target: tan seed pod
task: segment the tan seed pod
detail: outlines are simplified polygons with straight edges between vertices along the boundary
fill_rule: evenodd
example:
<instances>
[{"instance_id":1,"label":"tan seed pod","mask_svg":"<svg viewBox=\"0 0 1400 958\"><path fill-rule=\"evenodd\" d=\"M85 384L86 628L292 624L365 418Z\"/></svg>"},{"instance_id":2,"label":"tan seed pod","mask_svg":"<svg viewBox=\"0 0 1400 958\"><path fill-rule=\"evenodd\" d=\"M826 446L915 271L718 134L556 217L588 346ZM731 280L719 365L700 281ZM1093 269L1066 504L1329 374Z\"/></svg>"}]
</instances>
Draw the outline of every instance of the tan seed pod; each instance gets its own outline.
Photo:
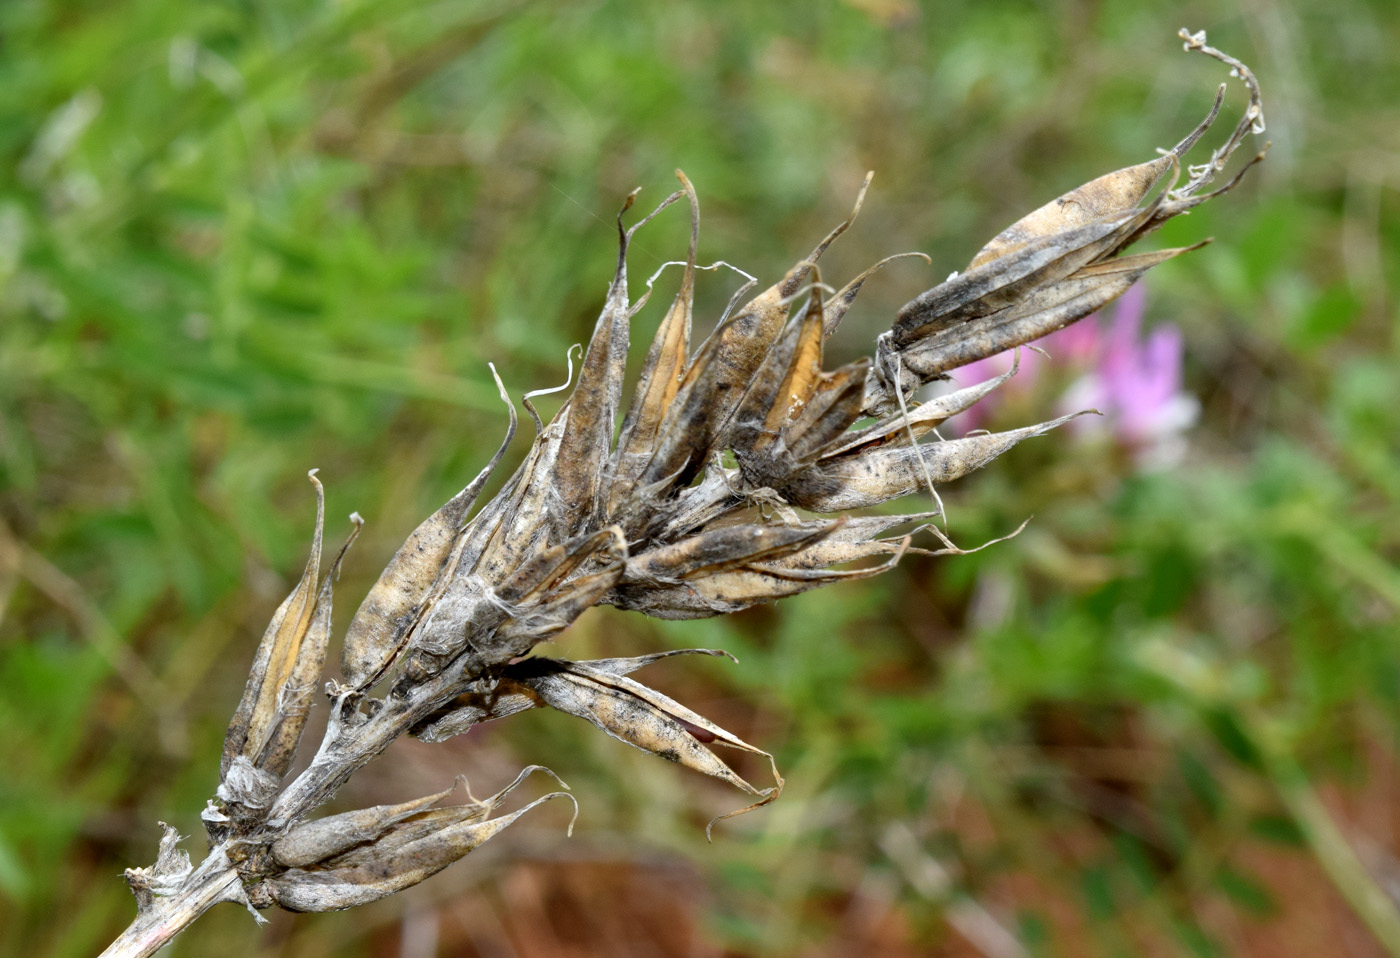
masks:
<instances>
[{"instance_id":1,"label":"tan seed pod","mask_svg":"<svg viewBox=\"0 0 1400 958\"><path fill-rule=\"evenodd\" d=\"M325 867L368 866L386 855L438 832L447 827L482 822L493 816L510 794L535 772L542 772L554 779L563 789L568 790L568 785L546 766L532 765L521 770L511 782L487 798L476 800L467 788L470 801L460 805L437 808L423 808L413 812L392 823L375 838L372 844L362 844L347 850L325 861ZM458 781L465 782L465 778L459 777Z\"/></svg>"},{"instance_id":2,"label":"tan seed pod","mask_svg":"<svg viewBox=\"0 0 1400 958\"><path fill-rule=\"evenodd\" d=\"M515 656L523 654L536 644L549 638L566 628L588 609L599 602L621 579L625 569L625 562L615 561L598 572L580 576L565 582L543 596L535 603L520 607L496 632L497 655Z\"/></svg>"},{"instance_id":3,"label":"tan seed pod","mask_svg":"<svg viewBox=\"0 0 1400 958\"><path fill-rule=\"evenodd\" d=\"M641 477L642 485L654 485L664 481L685 484L700 471L725 431L734 412L788 317L789 305L826 249L848 228L858 214L873 175L868 172L849 217L824 238L806 259L798 263L782 280L753 299L734 316L724 321L701 346L689 365L673 406L661 430L656 451Z\"/></svg>"},{"instance_id":4,"label":"tan seed pod","mask_svg":"<svg viewBox=\"0 0 1400 958\"><path fill-rule=\"evenodd\" d=\"M285 867L304 867L329 859L354 847L377 839L396 823L446 798L455 789L455 785L441 792L399 804L382 805L329 816L295 826L271 845L274 861Z\"/></svg>"},{"instance_id":5,"label":"tan seed pod","mask_svg":"<svg viewBox=\"0 0 1400 958\"><path fill-rule=\"evenodd\" d=\"M891 569L908 549L908 538L893 541L842 542L824 541L781 559L747 564L738 568L669 585L623 587L618 590L611 601L616 606L664 619L704 618L739 611L754 605L792 596L837 581L869 578ZM879 556L889 556L884 562L861 569L839 570L826 567Z\"/></svg>"},{"instance_id":6,"label":"tan seed pod","mask_svg":"<svg viewBox=\"0 0 1400 958\"><path fill-rule=\"evenodd\" d=\"M546 549L522 565L495 590L503 602L514 605L531 601L554 588L583 564L594 558L611 561L625 554L626 544L620 529L614 526L589 534L580 535L566 543Z\"/></svg>"},{"instance_id":7,"label":"tan seed pod","mask_svg":"<svg viewBox=\"0 0 1400 958\"><path fill-rule=\"evenodd\" d=\"M470 484L425 521L405 541L366 596L346 631L342 655L342 670L348 686L366 689L382 676L405 646L408 632L423 612L423 607L452 552L469 510L499 463L516 430L517 418L494 367L490 370L511 415L506 436L489 463Z\"/></svg>"},{"instance_id":8,"label":"tan seed pod","mask_svg":"<svg viewBox=\"0 0 1400 958\"><path fill-rule=\"evenodd\" d=\"M564 671L523 680L551 707L582 718L619 740L728 783L749 794L759 797L760 801L742 810L747 811L774 800L781 792L784 783L771 754L750 745L672 699L629 678L595 670L575 662ZM718 744L768 758L776 786L760 791L732 771L707 745Z\"/></svg>"},{"instance_id":9,"label":"tan seed pod","mask_svg":"<svg viewBox=\"0 0 1400 958\"><path fill-rule=\"evenodd\" d=\"M332 627L333 587L345 555L359 534L364 522L357 513L351 516L354 527L325 577L316 601L313 619L301 643L293 669L284 682L277 706L278 718L256 760L258 766L279 777L285 774L290 767L305 727L316 686L324 668Z\"/></svg>"},{"instance_id":10,"label":"tan seed pod","mask_svg":"<svg viewBox=\"0 0 1400 958\"><path fill-rule=\"evenodd\" d=\"M1030 427L914 446L888 446L824 461L796 478L790 488L788 497L793 503L811 511L837 513L867 508L917 491L929 483L944 484L979 469L1025 439L1041 435L1080 415L1076 413Z\"/></svg>"},{"instance_id":11,"label":"tan seed pod","mask_svg":"<svg viewBox=\"0 0 1400 958\"><path fill-rule=\"evenodd\" d=\"M1179 162L1214 122L1223 103L1225 86L1221 84L1212 108L1201 124L1171 150L1149 161L1105 174L1061 196L1024 217L1003 231L978 252L969 267L977 267L1033 242L1088 223L1102 217L1125 213L1137 207L1175 163Z\"/></svg>"},{"instance_id":12,"label":"tan seed pod","mask_svg":"<svg viewBox=\"0 0 1400 958\"><path fill-rule=\"evenodd\" d=\"M477 724L502 718L543 705L543 701L531 690L516 680L519 675L567 667L567 662L535 656L506 667L504 678L488 692L473 692L464 694L411 730L411 734L425 742L434 743L464 733ZM582 664L610 674L625 675L662 659L677 655L698 654L733 657L720 650L698 649L673 650L636 657L587 660Z\"/></svg>"},{"instance_id":13,"label":"tan seed pod","mask_svg":"<svg viewBox=\"0 0 1400 958\"><path fill-rule=\"evenodd\" d=\"M702 532L674 544L656 547L628 560L623 578L626 583L672 583L738 566L748 562L777 557L797 551L830 535L844 520L786 527L750 525L731 525Z\"/></svg>"},{"instance_id":14,"label":"tan seed pod","mask_svg":"<svg viewBox=\"0 0 1400 958\"><path fill-rule=\"evenodd\" d=\"M863 359L819 375L816 387L805 405L795 412L793 420L784 432L784 443L795 462L804 464L842 436L864 415L864 385L870 366L869 359Z\"/></svg>"},{"instance_id":15,"label":"tan seed pod","mask_svg":"<svg viewBox=\"0 0 1400 958\"><path fill-rule=\"evenodd\" d=\"M813 268L814 283L806 307L789 321L749 383L743 398L734 414L732 424L722 441L742 460L749 456L760 455L778 440L780 432L789 422L792 411L806 404L821 375L821 357L823 310L819 273Z\"/></svg>"},{"instance_id":16,"label":"tan seed pod","mask_svg":"<svg viewBox=\"0 0 1400 958\"><path fill-rule=\"evenodd\" d=\"M928 255L920 252L907 252L889 256L874 264L849 282L825 304L823 323L823 336L828 339L837 329L865 284L872 276L894 261L907 258L920 258L931 265L932 260Z\"/></svg>"},{"instance_id":17,"label":"tan seed pod","mask_svg":"<svg viewBox=\"0 0 1400 958\"><path fill-rule=\"evenodd\" d=\"M424 742L440 742L464 733L484 721L495 721L545 704L535 692L518 682L515 676L567 667L567 662L534 656L505 667L505 675L490 692L470 692L461 694L444 708L415 727L410 734ZM662 659L679 655L731 655L715 648L677 648L673 650L626 658L593 658L583 664L614 675L626 675Z\"/></svg>"},{"instance_id":18,"label":"tan seed pod","mask_svg":"<svg viewBox=\"0 0 1400 958\"><path fill-rule=\"evenodd\" d=\"M1202 243L1195 246L1115 258L1086 266L1068 278L1031 293L1020 305L980 321L952 328L899 353L902 367L923 382L935 378L949 371L1017 346L1025 345L1097 311L1121 295L1153 266L1206 244ZM884 384L867 378L865 402L868 409L878 404L891 405Z\"/></svg>"},{"instance_id":19,"label":"tan seed pod","mask_svg":"<svg viewBox=\"0 0 1400 958\"><path fill-rule=\"evenodd\" d=\"M1028 294L1064 278L1118 247L1122 241L1150 220L1165 196L1165 192L1159 194L1151 205L1140 210L1111 214L1026 244L1017 249L953 277L901 307L893 328L893 341L897 347L906 347L946 329L1019 304Z\"/></svg>"},{"instance_id":20,"label":"tan seed pod","mask_svg":"<svg viewBox=\"0 0 1400 958\"><path fill-rule=\"evenodd\" d=\"M475 575L489 582L500 582L529 557L548 545L557 522L551 518L566 509L554 483L554 473L572 409L566 404L541 434L512 479L509 492L499 495L500 507L489 516L484 515L474 521L465 538L471 540L459 565L459 574Z\"/></svg>"},{"instance_id":21,"label":"tan seed pod","mask_svg":"<svg viewBox=\"0 0 1400 958\"><path fill-rule=\"evenodd\" d=\"M699 205L693 186L681 171L676 170L691 208L692 225L690 243L680 288L667 314L660 324L644 361L632 402L621 430L615 462L609 514L613 513L621 501L632 489L653 455L661 426L679 391L685 373L692 321L699 225Z\"/></svg>"},{"instance_id":22,"label":"tan seed pod","mask_svg":"<svg viewBox=\"0 0 1400 958\"><path fill-rule=\"evenodd\" d=\"M658 208L628 231L622 224L622 214L632 205L636 192L629 196L618 216L619 252L615 276L583 362L577 386L568 402L569 418L553 473L556 494L563 508L555 511L555 535L561 537L592 529L593 520L604 512L614 431L619 410L629 344L630 307L627 280L626 253L633 233L658 213L687 194L674 192Z\"/></svg>"},{"instance_id":23,"label":"tan seed pod","mask_svg":"<svg viewBox=\"0 0 1400 958\"><path fill-rule=\"evenodd\" d=\"M288 679L294 672L302 642L311 626L315 610L324 518L324 491L313 469L307 476L316 489L317 501L316 527L310 556L302 576L297 585L276 611L258 647L245 691L227 730L221 762L221 779L226 776L234 759L240 755L253 761L262 752L279 718L279 703Z\"/></svg>"},{"instance_id":24,"label":"tan seed pod","mask_svg":"<svg viewBox=\"0 0 1400 958\"><path fill-rule=\"evenodd\" d=\"M557 792L546 795L515 812L487 821L448 825L428 836L383 854L366 864L315 870L292 869L263 882L272 900L287 910L305 912L334 911L369 903L417 884L457 861L513 823L524 814L543 802L562 797L574 801L568 793Z\"/></svg>"},{"instance_id":25,"label":"tan seed pod","mask_svg":"<svg viewBox=\"0 0 1400 958\"><path fill-rule=\"evenodd\" d=\"M980 383L954 391L911 408L907 416L903 413L887 417L867 427L845 434L821 451L822 458L830 458L887 444L900 445L922 437L956 414L967 410L1019 371L1019 351L1013 360L1013 366L1006 372Z\"/></svg>"}]
</instances>

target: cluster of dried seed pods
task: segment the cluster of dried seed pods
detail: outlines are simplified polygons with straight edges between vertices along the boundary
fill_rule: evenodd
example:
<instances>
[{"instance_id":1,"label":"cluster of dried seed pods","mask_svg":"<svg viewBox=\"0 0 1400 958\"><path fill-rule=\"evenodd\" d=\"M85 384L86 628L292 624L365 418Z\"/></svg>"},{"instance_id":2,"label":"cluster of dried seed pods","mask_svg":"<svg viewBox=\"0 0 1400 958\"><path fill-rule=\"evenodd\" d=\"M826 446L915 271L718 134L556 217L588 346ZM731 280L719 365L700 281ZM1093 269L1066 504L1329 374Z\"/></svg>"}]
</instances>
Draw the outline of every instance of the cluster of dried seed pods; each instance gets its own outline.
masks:
<instances>
[{"instance_id":1,"label":"cluster of dried seed pods","mask_svg":"<svg viewBox=\"0 0 1400 958\"><path fill-rule=\"evenodd\" d=\"M1257 82L1245 66L1188 35L1187 46L1230 64L1249 89L1249 107L1229 140L1181 186L1156 189L1215 120L1225 87L1204 122L1174 148L1153 160L1100 177L1035 211L999 234L959 273L905 305L871 358L825 370L822 350L877 265L829 296L816 263L852 220L842 223L778 283L726 314L699 347L690 349L699 224L698 200L689 181L631 230L621 225L617 269L571 395L547 425L525 399L536 430L529 454L492 499L471 512L517 430L516 412L496 378L511 418L504 442L477 478L414 531L361 604L346 635L326 733L307 769L283 782L305 723L309 692L322 671L328 647L332 588L340 557L318 586L323 508L319 481L316 536L307 570L268 628L226 738L219 792L204 815L216 855L241 878L242 892L219 890L221 896L309 911L349 907L405 888L444 868L557 792L504 816L490 817L525 775L484 801L433 809L448 794L307 820L348 778L403 733L433 743L529 708L548 707L583 719L624 742L726 782L758 799L743 812L777 798L783 783L771 756L629 675L673 653L576 663L528 655L594 605L607 604L665 618L710 617L848 578L879 574L912 550L911 534L931 528L945 552L957 551L930 522L939 512L868 516L848 514L964 476L1021 441L1059 426L1063 418L1013 431L942 441L935 427L995 389L1006 376L916 404L914 391L958 367L1025 343L1087 315L1119 295L1153 266L1195 247L1124 256L1125 249L1169 219L1231 188L1199 193L1262 119ZM622 400L631 321L644 302L629 299L626 253L637 228L680 199L689 204L693 231L678 294L657 328L627 409ZM775 784L760 790L730 769L714 750L718 746L767 758ZM148 870L133 870L133 886L153 887Z\"/></svg>"}]
</instances>

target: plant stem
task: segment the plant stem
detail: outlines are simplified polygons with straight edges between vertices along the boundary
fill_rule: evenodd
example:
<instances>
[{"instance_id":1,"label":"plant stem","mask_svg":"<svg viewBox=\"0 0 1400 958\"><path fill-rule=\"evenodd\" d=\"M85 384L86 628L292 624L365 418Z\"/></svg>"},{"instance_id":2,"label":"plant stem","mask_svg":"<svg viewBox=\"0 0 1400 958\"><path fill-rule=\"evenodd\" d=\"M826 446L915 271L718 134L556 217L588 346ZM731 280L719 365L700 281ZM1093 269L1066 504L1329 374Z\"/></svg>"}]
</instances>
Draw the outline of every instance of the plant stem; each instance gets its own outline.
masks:
<instances>
[{"instance_id":1,"label":"plant stem","mask_svg":"<svg viewBox=\"0 0 1400 958\"><path fill-rule=\"evenodd\" d=\"M241 895L238 875L221 849L215 849L177 888L155 897L150 907L140 912L130 925L98 958L145 958L152 955L212 906L220 902L237 900Z\"/></svg>"}]
</instances>

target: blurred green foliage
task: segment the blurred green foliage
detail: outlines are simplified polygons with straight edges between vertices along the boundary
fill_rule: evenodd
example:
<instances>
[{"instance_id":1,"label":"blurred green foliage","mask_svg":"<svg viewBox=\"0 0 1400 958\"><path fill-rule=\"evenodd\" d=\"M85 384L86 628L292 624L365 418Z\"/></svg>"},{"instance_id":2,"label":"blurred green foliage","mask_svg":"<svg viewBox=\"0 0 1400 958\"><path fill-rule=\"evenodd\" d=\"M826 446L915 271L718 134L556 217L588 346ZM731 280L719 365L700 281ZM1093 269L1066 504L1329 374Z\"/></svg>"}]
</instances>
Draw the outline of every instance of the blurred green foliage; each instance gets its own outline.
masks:
<instances>
[{"instance_id":1,"label":"blurred green foliage","mask_svg":"<svg viewBox=\"0 0 1400 958\"><path fill-rule=\"evenodd\" d=\"M838 280L888 253L922 248L936 266L897 265L873 283L835 348L862 354L902 302L957 267L1004 224L1063 190L1171 144L1201 116L1222 70L1181 53L1174 30L1186 23L1255 67L1264 86L1274 152L1238 193L1170 224L1161 243L1216 242L1148 277L1148 322L1174 321L1187 335L1186 389L1203 403L1182 465L1144 474L1110 444L1057 435L1029 443L946 496L956 541L975 545L1037 516L1021 537L966 557L906 560L894 574L721 620L664 624L599 609L561 640L562 655L617 654L675 645L728 647L743 664L669 663L661 684L780 757L790 785L782 801L702 842L697 825L733 798L555 715L534 714L440 750L404 742L346 800L416 795L466 769L499 778L512 763L547 762L573 784L583 806L577 854L688 870L699 938L727 955L950 954L1000 932L1035 954L1314 954L1372 945L1344 905L1400 875L1393 795L1400 710L1400 346L1395 313L1400 8L1380 1L1179 3L1169 13L1127 0L1054 4L854 0L834 4L244 0L9 0L0 6L0 729L0 952L53 957L96 953L133 914L119 869L153 860L159 818L197 834L221 739L260 630L301 564L313 513L304 470L320 466L332 515L357 509L370 520L340 583L342 621L408 529L476 472L504 426L485 363L493 361L514 394L561 381L566 347L586 337L612 269L614 209L635 185L660 200L683 167L703 201L702 260L722 258L771 281L842 217L866 168L878 174L862 218L829 258ZM175 945L174 955L377 954L392 948L401 917L434 913L449 936L453 896L491 900L512 929L511 863L567 855L553 819L407 894L347 915L277 918L267 934L234 909L215 910ZM682 253L688 223L677 213L638 236L634 276ZM581 919L580 953L655 954ZM735 283L706 273L700 316L717 316ZM1048 416L1055 394L1040 392L1002 424Z\"/></svg>"}]
</instances>

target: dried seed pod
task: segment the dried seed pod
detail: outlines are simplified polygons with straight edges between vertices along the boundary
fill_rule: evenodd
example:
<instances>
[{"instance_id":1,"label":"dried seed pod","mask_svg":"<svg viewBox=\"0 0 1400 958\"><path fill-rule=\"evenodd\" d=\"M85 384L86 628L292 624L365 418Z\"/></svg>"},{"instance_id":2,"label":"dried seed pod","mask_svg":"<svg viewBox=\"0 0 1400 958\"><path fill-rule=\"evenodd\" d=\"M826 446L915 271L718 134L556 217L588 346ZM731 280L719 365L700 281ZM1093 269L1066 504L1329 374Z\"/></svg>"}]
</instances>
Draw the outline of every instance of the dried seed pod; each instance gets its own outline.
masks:
<instances>
[{"instance_id":1,"label":"dried seed pod","mask_svg":"<svg viewBox=\"0 0 1400 958\"><path fill-rule=\"evenodd\" d=\"M1171 150L1149 161L1105 174L1068 192L1017 221L984 246L971 262L970 267L975 268L1031 243L1104 217L1125 213L1137 207L1167 172L1180 162L1216 119L1223 103L1225 88L1223 83L1218 90L1214 103L1206 118Z\"/></svg>"},{"instance_id":2,"label":"dried seed pod","mask_svg":"<svg viewBox=\"0 0 1400 958\"><path fill-rule=\"evenodd\" d=\"M525 676L520 679L553 708L584 719L619 740L728 783L761 799L742 812L768 803L780 795L784 783L771 754L750 745L672 699L629 678L598 671L580 663L572 663L562 670L551 669L537 676ZM776 786L761 791L733 772L707 745L715 743L768 758Z\"/></svg>"},{"instance_id":3,"label":"dried seed pod","mask_svg":"<svg viewBox=\"0 0 1400 958\"><path fill-rule=\"evenodd\" d=\"M716 450L734 412L787 319L790 303L830 244L848 228L858 214L873 175L867 173L850 216L817 245L810 255L791 269L782 281L755 297L734 316L724 321L702 345L689 365L672 408L660 432L657 449L640 479L645 486L666 482L684 485L700 471L712 451Z\"/></svg>"},{"instance_id":4,"label":"dried seed pod","mask_svg":"<svg viewBox=\"0 0 1400 958\"><path fill-rule=\"evenodd\" d=\"M1060 197L1008 227L975 256L968 271L922 294L903 308L893 330L878 340L876 367L867 381L866 411L887 416L900 406L894 394L909 395L916 387L956 367L1030 341L1090 313L1127 287L1121 283L1098 286L1094 295L1068 297L1054 287L1083 267L1102 265L1171 218L1231 189L1263 154L1259 154L1227 184L1209 195L1195 195L1223 169L1248 132L1262 132L1262 102L1257 80L1244 64L1206 45L1204 35L1181 32L1188 50L1199 51L1231 66L1233 75L1241 77L1250 95L1249 105L1226 143L1214 151L1208 164L1189 167L1189 183L1179 188L1167 187L1144 206L1140 206L1168 169L1175 168L1216 119L1223 100L1223 84L1206 119L1171 150L1153 160L1104 175ZM1029 298L1060 295L1057 307L1030 309ZM946 335L954 337L932 346L930 340ZM1013 323L1004 314L1020 310Z\"/></svg>"},{"instance_id":5,"label":"dried seed pod","mask_svg":"<svg viewBox=\"0 0 1400 958\"><path fill-rule=\"evenodd\" d=\"M329 816L310 822L297 825L271 844L272 858L283 867L303 867L327 860L354 847L377 839L398 822L445 799L455 789L455 785L441 792L399 804L377 806Z\"/></svg>"},{"instance_id":6,"label":"dried seed pod","mask_svg":"<svg viewBox=\"0 0 1400 958\"><path fill-rule=\"evenodd\" d=\"M1019 305L979 321L948 329L899 353L901 369L916 382L929 381L949 371L1012 348L1030 343L1104 307L1122 294L1155 265L1205 245L1208 240L1193 246L1114 258L1082 268L1073 275L1029 294ZM866 408L888 408L895 405L879 377L867 377L865 399Z\"/></svg>"},{"instance_id":7,"label":"dried seed pod","mask_svg":"<svg viewBox=\"0 0 1400 958\"><path fill-rule=\"evenodd\" d=\"M385 855L432 835L446 827L482 822L493 816L510 794L535 772L544 772L567 791L569 786L546 766L532 765L521 770L511 782L486 799L476 800L467 787L469 801L465 804L438 808L425 808L412 813L393 823L374 839L373 844L360 844L324 861L325 867L341 867L370 865Z\"/></svg>"},{"instance_id":8,"label":"dried seed pod","mask_svg":"<svg viewBox=\"0 0 1400 958\"><path fill-rule=\"evenodd\" d=\"M848 517L820 540L783 556L746 562L734 568L675 583L636 583L620 585L606 600L615 607L638 611L655 617L671 619L703 618L726 613L800 593L834 580L867 578L891 567L908 548L908 536L887 540L876 539L884 532L901 524L926 522L938 514L934 512L905 515ZM853 570L835 570L828 567L883 555L893 556L879 566Z\"/></svg>"},{"instance_id":9,"label":"dried seed pod","mask_svg":"<svg viewBox=\"0 0 1400 958\"><path fill-rule=\"evenodd\" d=\"M908 537L894 541L840 542L824 541L781 559L746 564L737 568L670 585L622 586L607 600L615 606L664 619L704 618L739 611L754 605L792 596L837 581L869 578L891 569L908 549ZM855 570L838 570L825 567L879 556L889 556L887 560L877 565Z\"/></svg>"},{"instance_id":10,"label":"dried seed pod","mask_svg":"<svg viewBox=\"0 0 1400 958\"><path fill-rule=\"evenodd\" d=\"M523 654L536 644L564 630L589 608L596 604L620 581L625 570L625 562L614 560L600 571L568 580L542 596L537 602L520 607L496 632L493 658L507 658Z\"/></svg>"},{"instance_id":11,"label":"dried seed pod","mask_svg":"<svg viewBox=\"0 0 1400 958\"><path fill-rule=\"evenodd\" d=\"M258 766L279 777L285 774L290 767L307 720L313 693L324 667L332 626L333 586L345 555L357 537L364 523L357 513L351 517L354 527L325 577L317 598L312 622L303 639L292 670L285 680L277 704L278 718L256 760Z\"/></svg>"},{"instance_id":12,"label":"dried seed pod","mask_svg":"<svg viewBox=\"0 0 1400 958\"><path fill-rule=\"evenodd\" d=\"M956 414L967 410L1018 372L1020 355L1018 350L1014 358L1012 367L1006 372L977 384L957 390L913 407L907 412L887 417L869 426L843 435L821 450L822 458L831 458L888 444L901 445L922 437Z\"/></svg>"},{"instance_id":13,"label":"dried seed pod","mask_svg":"<svg viewBox=\"0 0 1400 958\"><path fill-rule=\"evenodd\" d=\"M1121 241L1149 222L1166 196L1165 190L1143 209L1105 215L1057 233L1034 240L953 277L906 304L900 310L892 331L894 345L902 349L947 328L1015 306L1029 295L1068 276L1121 246Z\"/></svg>"},{"instance_id":14,"label":"dried seed pod","mask_svg":"<svg viewBox=\"0 0 1400 958\"><path fill-rule=\"evenodd\" d=\"M555 511L555 535L564 536L591 529L593 521L605 511L613 435L620 403L629 343L630 304L628 299L626 253L633 233L653 217L686 194L678 191L670 196L649 215L629 230L622 226L622 216L635 200L635 191L627 199L618 216L619 252L615 275L587 351L577 385L568 402L568 422L553 473L556 494L562 508Z\"/></svg>"},{"instance_id":15,"label":"dried seed pod","mask_svg":"<svg viewBox=\"0 0 1400 958\"><path fill-rule=\"evenodd\" d=\"M568 793L555 791L512 813L485 821L448 825L427 836L376 856L369 863L313 870L293 869L265 880L266 890L273 901L289 911L314 912L340 910L374 901L417 884L457 861L513 823L524 814L544 802L561 797L574 801Z\"/></svg>"},{"instance_id":16,"label":"dried seed pod","mask_svg":"<svg viewBox=\"0 0 1400 958\"><path fill-rule=\"evenodd\" d=\"M627 560L623 581L629 584L673 583L703 575L708 575L749 562L778 557L798 551L832 534L846 520L835 520L781 527L746 524L724 526L702 532L674 544L658 546Z\"/></svg>"},{"instance_id":17,"label":"dried seed pod","mask_svg":"<svg viewBox=\"0 0 1400 958\"><path fill-rule=\"evenodd\" d=\"M612 561L626 553L626 544L620 529L614 526L592 533L578 536L568 542L545 550L523 564L496 589L497 593L502 601L513 606L528 602L551 590L586 562L597 557L606 562Z\"/></svg>"},{"instance_id":18,"label":"dried seed pod","mask_svg":"<svg viewBox=\"0 0 1400 958\"><path fill-rule=\"evenodd\" d=\"M700 347L688 367L675 399L659 431L655 452L639 478L642 485L666 483L683 486L701 470L720 434L745 392L786 318L789 302L779 291L809 271L810 263L802 263L789 272L785 280L757 296L736 315L722 323Z\"/></svg>"},{"instance_id":19,"label":"dried seed pod","mask_svg":"<svg viewBox=\"0 0 1400 958\"><path fill-rule=\"evenodd\" d=\"M295 672L302 642L311 626L315 610L316 590L321 555L324 514L324 491L313 470L307 475L317 491L317 518L311 553L302 576L297 585L276 611L257 649L247 685L226 734L221 763L221 779L226 778L234 759L240 756L253 760L262 753L280 716L279 705L288 679Z\"/></svg>"},{"instance_id":20,"label":"dried seed pod","mask_svg":"<svg viewBox=\"0 0 1400 958\"><path fill-rule=\"evenodd\" d=\"M844 435L864 414L864 386L870 367L869 359L862 359L829 372L819 373L814 391L804 406L794 412L794 418L784 431L784 443L795 463L805 464L818 455L821 450Z\"/></svg>"},{"instance_id":21,"label":"dried seed pod","mask_svg":"<svg viewBox=\"0 0 1400 958\"><path fill-rule=\"evenodd\" d=\"M507 717L542 705L534 693L510 679L502 679L488 691L471 691L460 694L446 706L412 728L409 733L426 743L436 743L464 733L481 723Z\"/></svg>"},{"instance_id":22,"label":"dried seed pod","mask_svg":"<svg viewBox=\"0 0 1400 958\"><path fill-rule=\"evenodd\" d=\"M1209 201L1230 192L1240 183L1251 168L1265 158L1269 148L1267 142L1260 152L1248 160L1235 176L1220 187L1206 194L1194 195L1182 195L1191 184L1171 192L1152 217L1135 231L1124 238L1113 252L1117 253L1157 230L1167 221Z\"/></svg>"},{"instance_id":23,"label":"dried seed pod","mask_svg":"<svg viewBox=\"0 0 1400 958\"><path fill-rule=\"evenodd\" d=\"M506 717L545 704L536 694L513 677L522 669L533 673L545 667L541 663L551 662L561 669L569 663L539 657L533 657L505 667L502 678L490 691L473 691L460 695L446 708L434 714L411 730L411 734L425 742L434 743L464 733L477 724ZM625 675L656 661L676 655L697 654L733 657L720 650L698 649L682 649L635 657L588 660L582 664L610 674Z\"/></svg>"},{"instance_id":24,"label":"dried seed pod","mask_svg":"<svg viewBox=\"0 0 1400 958\"><path fill-rule=\"evenodd\" d=\"M510 415L507 433L490 462L467 487L417 527L397 552L361 604L346 633L342 655L342 670L349 687L364 689L374 684L390 667L405 646L407 634L422 613L425 604L451 554L468 513L514 436L518 419L493 366L491 372Z\"/></svg>"},{"instance_id":25,"label":"dried seed pod","mask_svg":"<svg viewBox=\"0 0 1400 958\"><path fill-rule=\"evenodd\" d=\"M614 466L614 477L610 497L610 516L630 492L653 455L661 426L679 391L685 372L691 330L699 227L699 205L693 186L681 171L676 170L691 208L692 225L690 243L680 288L670 308L658 328L643 365L631 404L621 430Z\"/></svg>"},{"instance_id":26,"label":"dried seed pod","mask_svg":"<svg viewBox=\"0 0 1400 958\"><path fill-rule=\"evenodd\" d=\"M868 451L823 461L794 479L787 492L790 502L811 511L837 513L865 508L912 493L928 485L950 482L982 467L1025 439L1043 434L1083 413L1076 413L1033 426L953 440L916 445L878 447Z\"/></svg>"},{"instance_id":27,"label":"dried seed pod","mask_svg":"<svg viewBox=\"0 0 1400 958\"><path fill-rule=\"evenodd\" d=\"M807 305L800 315L791 319L755 374L733 416L733 424L727 436L728 444L739 458L762 452L778 440L780 431L788 424L793 410L803 407L811 397L822 371L823 303L819 272L813 267L814 284L810 291Z\"/></svg>"}]
</instances>

